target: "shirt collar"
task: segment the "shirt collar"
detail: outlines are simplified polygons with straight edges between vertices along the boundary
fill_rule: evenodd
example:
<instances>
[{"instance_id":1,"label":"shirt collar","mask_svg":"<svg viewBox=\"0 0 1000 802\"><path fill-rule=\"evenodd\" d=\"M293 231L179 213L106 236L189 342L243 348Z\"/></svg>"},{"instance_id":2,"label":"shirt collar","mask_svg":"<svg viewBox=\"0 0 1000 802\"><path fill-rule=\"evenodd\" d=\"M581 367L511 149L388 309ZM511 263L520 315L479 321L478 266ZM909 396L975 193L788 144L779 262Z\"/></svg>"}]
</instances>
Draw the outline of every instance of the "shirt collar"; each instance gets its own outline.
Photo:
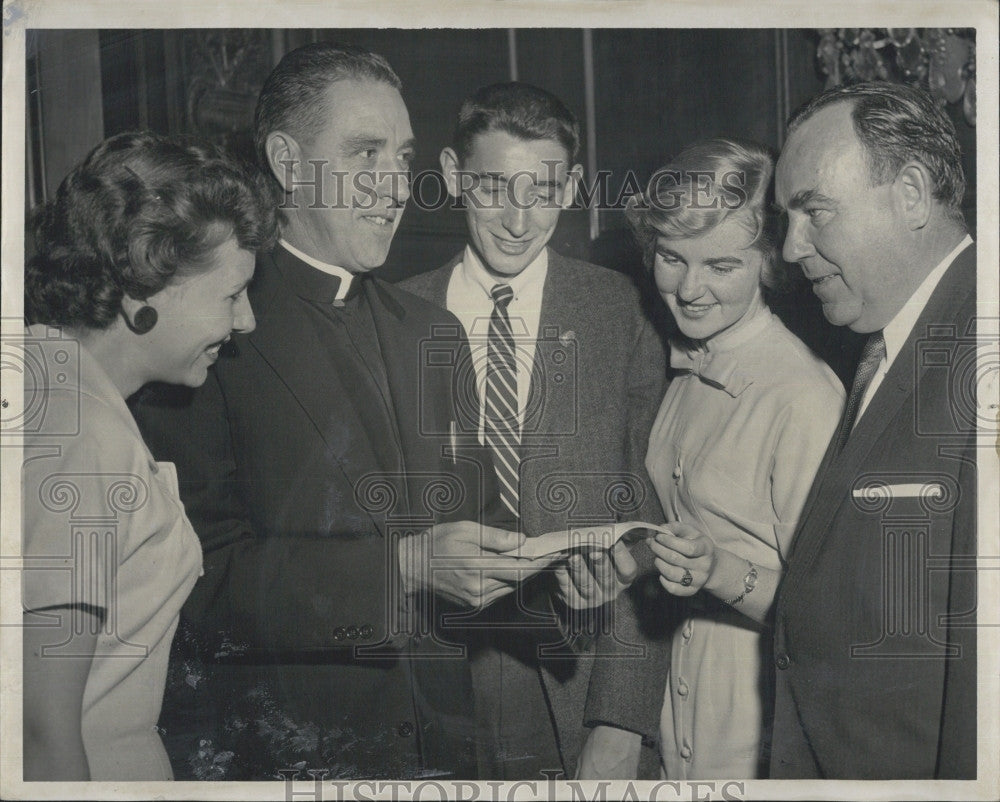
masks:
<instances>
[{"instance_id":1,"label":"shirt collar","mask_svg":"<svg viewBox=\"0 0 1000 802\"><path fill-rule=\"evenodd\" d=\"M516 303L521 296L542 286L547 275L548 259L548 248L543 248L533 261L516 276L506 283L510 286L514 293L512 303ZM492 289L498 284L504 282L487 272L480 260L471 247L467 244L462 259L462 268L469 280L477 284L492 301Z\"/></svg>"},{"instance_id":2,"label":"shirt collar","mask_svg":"<svg viewBox=\"0 0 1000 802\"><path fill-rule=\"evenodd\" d=\"M883 330L886 351L885 364L890 365L905 343L931 295L945 272L957 256L973 242L970 235L966 235L962 241L927 275L921 284L896 315Z\"/></svg>"},{"instance_id":3,"label":"shirt collar","mask_svg":"<svg viewBox=\"0 0 1000 802\"><path fill-rule=\"evenodd\" d=\"M756 337L773 322L774 315L759 294L752 302L752 306L744 317L728 329L709 339L703 346L705 350L711 353L721 353L734 350Z\"/></svg>"},{"instance_id":4,"label":"shirt collar","mask_svg":"<svg viewBox=\"0 0 1000 802\"><path fill-rule=\"evenodd\" d=\"M741 370L735 351L743 344L761 335L777 319L761 299L756 299L757 306L742 320L732 328L712 338L706 343L697 343L682 337L673 338L670 343L670 364L673 369L690 371L704 381L724 390L733 397L740 395L753 381Z\"/></svg>"},{"instance_id":5,"label":"shirt collar","mask_svg":"<svg viewBox=\"0 0 1000 802\"><path fill-rule=\"evenodd\" d=\"M312 257L291 245L286 239L280 238L279 243L283 248L303 262L329 275L335 276L341 280L333 300L342 301L347 295L355 275L343 268L323 262Z\"/></svg>"}]
</instances>

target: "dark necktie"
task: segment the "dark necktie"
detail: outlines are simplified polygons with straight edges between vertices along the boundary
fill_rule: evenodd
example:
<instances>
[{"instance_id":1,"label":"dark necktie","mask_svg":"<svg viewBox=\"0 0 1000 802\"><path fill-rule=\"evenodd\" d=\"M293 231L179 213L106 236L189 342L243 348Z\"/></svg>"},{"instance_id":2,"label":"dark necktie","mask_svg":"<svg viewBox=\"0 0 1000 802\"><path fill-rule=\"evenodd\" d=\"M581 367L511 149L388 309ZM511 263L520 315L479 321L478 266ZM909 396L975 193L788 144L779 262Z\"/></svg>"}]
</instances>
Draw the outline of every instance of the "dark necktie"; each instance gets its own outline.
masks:
<instances>
[{"instance_id":1,"label":"dark necktie","mask_svg":"<svg viewBox=\"0 0 1000 802\"><path fill-rule=\"evenodd\" d=\"M881 362L886 356L884 337L880 330L871 334L863 349L854 380L837 436L837 452L842 451L854 426L863 397Z\"/></svg>"},{"instance_id":2,"label":"dark necktie","mask_svg":"<svg viewBox=\"0 0 1000 802\"><path fill-rule=\"evenodd\" d=\"M519 518L519 457L520 429L518 419L518 401L515 344L506 308L513 297L513 290L507 284L497 284L490 291L495 305L490 320L488 336L487 369L485 387L485 411L484 430L486 443L492 450L496 472L499 482L501 499L505 506L514 516Z\"/></svg>"}]
</instances>

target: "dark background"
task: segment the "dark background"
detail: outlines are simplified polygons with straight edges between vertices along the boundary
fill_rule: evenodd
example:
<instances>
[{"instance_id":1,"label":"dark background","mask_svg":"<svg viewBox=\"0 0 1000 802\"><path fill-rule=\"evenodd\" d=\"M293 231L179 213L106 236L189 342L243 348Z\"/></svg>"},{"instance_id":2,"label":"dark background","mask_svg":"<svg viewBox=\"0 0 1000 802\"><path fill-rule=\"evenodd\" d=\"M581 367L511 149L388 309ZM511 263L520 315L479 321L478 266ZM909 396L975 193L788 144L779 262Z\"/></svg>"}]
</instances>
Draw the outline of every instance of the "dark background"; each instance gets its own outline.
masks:
<instances>
[{"instance_id":1,"label":"dark background","mask_svg":"<svg viewBox=\"0 0 1000 802\"><path fill-rule=\"evenodd\" d=\"M386 56L400 77L419 147L413 174L438 168L438 152L448 143L460 100L482 85L516 78L542 86L560 97L580 118L583 136L580 158L589 184L594 169L610 172L606 202L619 197L629 171L643 184L653 170L691 141L719 135L753 139L779 150L786 116L825 85L816 65L816 33L806 29L414 29L213 29L166 30L33 30L28 32L27 203L29 209L52 195L64 175L101 139L125 130L147 128L164 133L200 134L252 158L250 128L256 94L270 69L286 51L311 41L328 39L364 45ZM380 276L392 281L439 266L464 246L463 214L447 206L429 212L410 203ZM564 212L551 243L558 251L643 278L639 256L626 232L621 211L577 209ZM800 283L772 305L787 322L844 377L852 375L859 345L852 333L826 325L809 288ZM975 221L975 129L953 113L966 157L966 214L971 226ZM426 182L432 200L436 182Z\"/></svg>"}]
</instances>

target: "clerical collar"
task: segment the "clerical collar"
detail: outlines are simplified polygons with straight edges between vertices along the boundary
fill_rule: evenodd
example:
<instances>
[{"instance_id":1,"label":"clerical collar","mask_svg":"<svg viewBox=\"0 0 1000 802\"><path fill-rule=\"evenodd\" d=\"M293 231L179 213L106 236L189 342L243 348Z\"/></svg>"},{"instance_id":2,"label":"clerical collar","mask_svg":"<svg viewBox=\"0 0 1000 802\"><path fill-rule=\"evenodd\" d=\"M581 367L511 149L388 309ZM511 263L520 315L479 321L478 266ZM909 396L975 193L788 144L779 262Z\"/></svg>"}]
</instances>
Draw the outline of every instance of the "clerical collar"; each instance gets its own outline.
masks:
<instances>
[{"instance_id":1,"label":"clerical collar","mask_svg":"<svg viewBox=\"0 0 1000 802\"><path fill-rule=\"evenodd\" d=\"M351 288L355 275L345 269L338 266L325 263L312 257L291 245L286 239L280 237L279 244L291 254L300 260L322 272L336 277L341 280L332 301L343 302Z\"/></svg>"}]
</instances>

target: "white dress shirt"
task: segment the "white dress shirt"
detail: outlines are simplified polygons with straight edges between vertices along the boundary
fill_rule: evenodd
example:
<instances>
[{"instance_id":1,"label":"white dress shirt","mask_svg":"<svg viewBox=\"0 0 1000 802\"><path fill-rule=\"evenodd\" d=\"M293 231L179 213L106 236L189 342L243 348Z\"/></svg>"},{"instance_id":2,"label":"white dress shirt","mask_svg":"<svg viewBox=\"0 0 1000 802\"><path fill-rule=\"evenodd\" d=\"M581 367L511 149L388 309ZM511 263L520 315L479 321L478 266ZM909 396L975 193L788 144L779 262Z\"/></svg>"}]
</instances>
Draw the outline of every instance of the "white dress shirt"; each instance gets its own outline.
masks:
<instances>
[{"instance_id":1,"label":"white dress shirt","mask_svg":"<svg viewBox=\"0 0 1000 802\"><path fill-rule=\"evenodd\" d=\"M885 354L865 392L855 420L855 427L910 334L925 306L944 273L958 255L973 242L971 236L966 235L964 239L932 270L894 318L883 330L885 345Z\"/></svg>"},{"instance_id":2,"label":"white dress shirt","mask_svg":"<svg viewBox=\"0 0 1000 802\"><path fill-rule=\"evenodd\" d=\"M467 245L461 261L452 272L446 295L446 306L461 322L469 340L480 400L479 427L480 442L484 442L485 385L488 354L487 349L490 317L495 307L491 292L494 286L504 282L487 272L474 252ZM531 374L536 348L544 283L548 268L547 249L543 249L537 257L520 273L507 282L514 294L507 308L515 345L519 429L523 425L530 390Z\"/></svg>"},{"instance_id":3,"label":"white dress shirt","mask_svg":"<svg viewBox=\"0 0 1000 802\"><path fill-rule=\"evenodd\" d=\"M335 296L334 301L342 301L347 295L354 277L352 273L341 267L325 263L306 254L293 246L286 240L281 238L278 243L293 255L322 272L339 277L341 281Z\"/></svg>"}]
</instances>

